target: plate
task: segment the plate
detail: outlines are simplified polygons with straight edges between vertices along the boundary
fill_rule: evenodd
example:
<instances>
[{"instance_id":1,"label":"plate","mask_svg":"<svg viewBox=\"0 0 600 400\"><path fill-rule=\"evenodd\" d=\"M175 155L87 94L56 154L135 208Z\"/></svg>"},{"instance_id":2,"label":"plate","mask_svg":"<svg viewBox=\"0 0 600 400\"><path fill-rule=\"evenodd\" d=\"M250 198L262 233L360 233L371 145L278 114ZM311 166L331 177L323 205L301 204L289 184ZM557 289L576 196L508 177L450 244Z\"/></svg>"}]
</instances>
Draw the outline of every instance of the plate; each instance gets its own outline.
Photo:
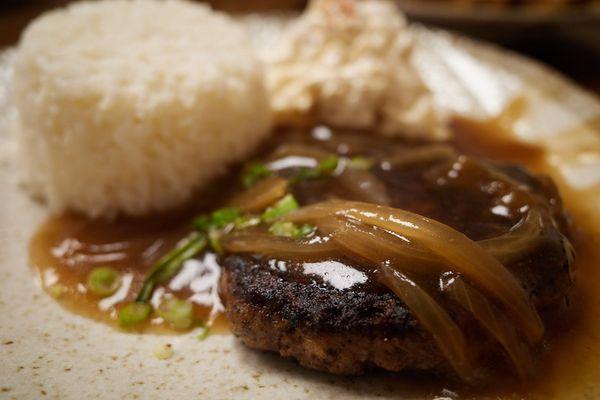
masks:
<instances>
[{"instance_id":1,"label":"plate","mask_svg":"<svg viewBox=\"0 0 600 400\"><path fill-rule=\"evenodd\" d=\"M192 335L139 335L123 333L68 312L43 293L27 262L27 246L30 236L45 217L44 206L34 202L20 189L16 153L17 131L9 96L11 51L0 56L0 285L0 398L52 398L69 399L92 398L255 398L290 399L313 398L347 399L449 397L442 387L431 386L420 392L413 389L419 386L419 379L378 373L359 378L336 377L305 370L288 360L244 348L230 335L213 335L201 343ZM552 175L577 209L574 217L590 227L594 240L600 240L600 101L556 73L531 61L491 46L448 33L415 26L412 30L417 42L414 59L439 106L451 114L482 119L505 115L505 122L517 140L536 143L548 150L543 169ZM572 374L554 379L542 388L543 393L559 394L567 398L600 396L600 369L594 368L581 375L575 367ZM266 51L288 19L255 15L244 19L260 51ZM600 352L578 348L571 354L578 364L597 362ZM174 355L169 360L158 360L153 355L154 348L167 343L173 345ZM505 111L515 104L520 104L520 112L509 115ZM594 332L588 332L587 340L594 341Z\"/></svg>"}]
</instances>

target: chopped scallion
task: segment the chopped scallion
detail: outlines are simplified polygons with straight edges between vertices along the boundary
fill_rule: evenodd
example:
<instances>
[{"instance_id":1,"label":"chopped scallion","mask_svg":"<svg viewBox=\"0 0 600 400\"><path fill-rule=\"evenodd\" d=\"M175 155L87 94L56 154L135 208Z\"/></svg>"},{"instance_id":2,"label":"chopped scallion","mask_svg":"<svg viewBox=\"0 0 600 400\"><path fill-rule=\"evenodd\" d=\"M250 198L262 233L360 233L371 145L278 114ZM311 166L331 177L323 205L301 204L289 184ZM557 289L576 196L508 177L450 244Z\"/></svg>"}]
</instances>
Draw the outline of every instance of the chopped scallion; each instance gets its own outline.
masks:
<instances>
[{"instance_id":1,"label":"chopped scallion","mask_svg":"<svg viewBox=\"0 0 600 400\"><path fill-rule=\"evenodd\" d=\"M305 224L299 227L295 224L291 222L275 221L277 222L273 223L269 229L269 232L274 235L279 236L294 238L301 238L309 235L313 233L316 229L313 225Z\"/></svg>"},{"instance_id":2,"label":"chopped scallion","mask_svg":"<svg viewBox=\"0 0 600 400\"><path fill-rule=\"evenodd\" d=\"M271 172L265 164L259 162L255 162L247 165L244 169L241 178L242 183L245 187L249 187L253 185L260 180L264 178L270 176Z\"/></svg>"},{"instance_id":3,"label":"chopped scallion","mask_svg":"<svg viewBox=\"0 0 600 400\"><path fill-rule=\"evenodd\" d=\"M333 172L337 167L339 160L339 158L335 155L330 155L324 159L319 162L318 169L319 169L321 173L328 174Z\"/></svg>"},{"instance_id":4,"label":"chopped scallion","mask_svg":"<svg viewBox=\"0 0 600 400\"><path fill-rule=\"evenodd\" d=\"M161 302L161 303L157 309L157 314L161 317L174 329L181 330L189 329L193 323L193 306L190 302L176 298L170 298Z\"/></svg>"},{"instance_id":5,"label":"chopped scallion","mask_svg":"<svg viewBox=\"0 0 600 400\"><path fill-rule=\"evenodd\" d=\"M287 222L277 221L271 225L268 232L276 236L294 237L298 228L293 222Z\"/></svg>"},{"instance_id":6,"label":"chopped scallion","mask_svg":"<svg viewBox=\"0 0 600 400\"><path fill-rule=\"evenodd\" d=\"M261 217L264 222L270 223L291 212L299 208L299 206L295 198L290 193L281 199L271 207L267 208Z\"/></svg>"},{"instance_id":7,"label":"chopped scallion","mask_svg":"<svg viewBox=\"0 0 600 400\"><path fill-rule=\"evenodd\" d=\"M223 253L223 251L220 240L221 232L219 229L211 228L213 229L209 229L208 234L208 240L211 247L216 253L221 254Z\"/></svg>"},{"instance_id":8,"label":"chopped scallion","mask_svg":"<svg viewBox=\"0 0 600 400\"><path fill-rule=\"evenodd\" d=\"M297 183L312 179L319 179L322 175L319 169L313 168L302 167L290 181L290 184L293 185L297 184Z\"/></svg>"},{"instance_id":9,"label":"chopped scallion","mask_svg":"<svg viewBox=\"0 0 600 400\"><path fill-rule=\"evenodd\" d=\"M87 286L91 293L98 296L105 297L112 295L118 290L121 285L121 276L119 272L112 268L108 267L98 267L91 271L88 276Z\"/></svg>"},{"instance_id":10,"label":"chopped scallion","mask_svg":"<svg viewBox=\"0 0 600 400\"><path fill-rule=\"evenodd\" d=\"M234 222L236 230L237 229L242 229L258 225L262 222L261 221L260 217L255 216L251 215L245 215L247 216L242 216L237 218Z\"/></svg>"},{"instance_id":11,"label":"chopped scallion","mask_svg":"<svg viewBox=\"0 0 600 400\"><path fill-rule=\"evenodd\" d=\"M68 292L68 288L66 286L59 283L56 283L48 287L48 291L51 297L58 299Z\"/></svg>"},{"instance_id":12,"label":"chopped scallion","mask_svg":"<svg viewBox=\"0 0 600 400\"><path fill-rule=\"evenodd\" d=\"M202 341L206 339L208 337L210 330L208 327L204 326L202 326L200 332L196 335L196 339L200 341Z\"/></svg>"},{"instance_id":13,"label":"chopped scallion","mask_svg":"<svg viewBox=\"0 0 600 400\"><path fill-rule=\"evenodd\" d=\"M334 172L338 165L339 161L339 157L332 154L321 160L315 168L310 168L304 167L299 169L295 176L290 180L290 184L294 185L300 182L313 179L319 179L330 175Z\"/></svg>"},{"instance_id":14,"label":"chopped scallion","mask_svg":"<svg viewBox=\"0 0 600 400\"><path fill-rule=\"evenodd\" d=\"M211 227L211 219L209 216L205 215L200 215L196 217L195 217L193 221L193 225L197 230L205 232Z\"/></svg>"},{"instance_id":15,"label":"chopped scallion","mask_svg":"<svg viewBox=\"0 0 600 400\"><path fill-rule=\"evenodd\" d=\"M234 207L225 207L217 210L211 213L211 223L213 227L220 228L224 228L228 224L234 222L239 216L240 218L241 213L239 209Z\"/></svg>"},{"instance_id":16,"label":"chopped scallion","mask_svg":"<svg viewBox=\"0 0 600 400\"><path fill-rule=\"evenodd\" d=\"M196 217L193 222L194 227L198 230L203 232L207 232L211 229L216 228L221 229L231 223L235 223L236 220L241 217L241 212L238 208L232 207L223 207L212 212L210 216L206 215L201 215Z\"/></svg>"},{"instance_id":17,"label":"chopped scallion","mask_svg":"<svg viewBox=\"0 0 600 400\"><path fill-rule=\"evenodd\" d=\"M149 304L142 302L137 301L135 302L129 303L124 306L119 310L118 314L118 318L119 324L123 327L130 327L146 320L151 314L152 308Z\"/></svg>"},{"instance_id":18,"label":"chopped scallion","mask_svg":"<svg viewBox=\"0 0 600 400\"><path fill-rule=\"evenodd\" d=\"M182 266L183 262L197 255L206 247L207 239L205 234L193 233L179 246L163 257L153 266L145 280L141 290L136 299L139 302L147 302L151 296L156 284L164 282L171 278L178 273Z\"/></svg>"},{"instance_id":19,"label":"chopped scallion","mask_svg":"<svg viewBox=\"0 0 600 400\"><path fill-rule=\"evenodd\" d=\"M374 163L374 160L367 158L363 156L356 156L351 158L348 162L348 166L351 168L363 170L367 170L371 169Z\"/></svg>"},{"instance_id":20,"label":"chopped scallion","mask_svg":"<svg viewBox=\"0 0 600 400\"><path fill-rule=\"evenodd\" d=\"M296 237L304 237L312 235L316 230L316 226L309 224L304 224L300 227L299 227L297 232L296 233Z\"/></svg>"}]
</instances>

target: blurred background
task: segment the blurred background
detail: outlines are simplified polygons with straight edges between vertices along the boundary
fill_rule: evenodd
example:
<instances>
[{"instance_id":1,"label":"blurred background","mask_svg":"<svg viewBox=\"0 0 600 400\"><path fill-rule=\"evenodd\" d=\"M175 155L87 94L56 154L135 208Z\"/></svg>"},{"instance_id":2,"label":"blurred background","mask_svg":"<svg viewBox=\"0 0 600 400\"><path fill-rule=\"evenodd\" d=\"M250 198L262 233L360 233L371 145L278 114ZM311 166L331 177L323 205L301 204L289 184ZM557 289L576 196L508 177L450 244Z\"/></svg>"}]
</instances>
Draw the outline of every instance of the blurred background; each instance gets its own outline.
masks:
<instances>
[{"instance_id":1,"label":"blurred background","mask_svg":"<svg viewBox=\"0 0 600 400\"><path fill-rule=\"evenodd\" d=\"M466 35L487 40L539 60L557 69L589 90L600 95L600 0L396 0L399 7L414 21L460 32ZM70 0L0 0L0 48L16 45L22 30L30 20L46 10L67 4ZM300 10L306 5L306 0L213 0L208 2L215 8L235 13L258 11Z\"/></svg>"}]
</instances>

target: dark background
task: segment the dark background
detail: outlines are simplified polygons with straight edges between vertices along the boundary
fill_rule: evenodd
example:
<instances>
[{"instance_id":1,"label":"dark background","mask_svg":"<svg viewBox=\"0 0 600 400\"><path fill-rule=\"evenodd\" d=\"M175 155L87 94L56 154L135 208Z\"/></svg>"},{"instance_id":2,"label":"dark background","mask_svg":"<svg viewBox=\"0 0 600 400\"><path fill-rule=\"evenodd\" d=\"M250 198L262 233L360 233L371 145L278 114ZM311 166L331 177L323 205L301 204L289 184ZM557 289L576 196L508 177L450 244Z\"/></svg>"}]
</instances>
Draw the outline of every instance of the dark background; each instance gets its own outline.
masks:
<instances>
[{"instance_id":1,"label":"dark background","mask_svg":"<svg viewBox=\"0 0 600 400\"><path fill-rule=\"evenodd\" d=\"M481 11L475 5L463 8L449 7L449 2L440 1L425 12L420 11L421 5L429 3L425 0L422 3L398 0L411 19L429 24L460 31L468 35L494 41L502 46L535 58L557 69L591 91L600 94L600 6L599 1L587 1L584 6L565 6L555 9L531 12L531 7L512 5L506 5L496 9ZM46 10L66 4L70 0L0 0L0 48L15 45L22 30L30 20ZM231 12L242 12L247 10L302 9L306 0L213 0L209 2L216 8ZM597 6L594 10L590 6L593 2Z\"/></svg>"}]
</instances>

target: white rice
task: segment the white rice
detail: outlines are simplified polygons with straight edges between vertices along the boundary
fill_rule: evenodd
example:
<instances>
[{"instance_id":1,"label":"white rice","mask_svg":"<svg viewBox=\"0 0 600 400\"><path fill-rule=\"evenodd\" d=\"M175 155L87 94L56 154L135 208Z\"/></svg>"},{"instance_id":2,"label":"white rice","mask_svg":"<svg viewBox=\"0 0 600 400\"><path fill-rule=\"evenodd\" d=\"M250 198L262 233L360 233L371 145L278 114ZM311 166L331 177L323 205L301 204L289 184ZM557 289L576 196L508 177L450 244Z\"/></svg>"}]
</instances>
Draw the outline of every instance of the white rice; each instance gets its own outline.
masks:
<instances>
[{"instance_id":1,"label":"white rice","mask_svg":"<svg viewBox=\"0 0 600 400\"><path fill-rule=\"evenodd\" d=\"M180 1L117 1L79 3L46 14L35 20L26 30L20 42L15 61L14 100L19 112L21 127L20 149L25 162L27 183L34 192L46 199L54 213L72 209L92 217L113 216L120 213L138 215L175 207L190 199L192 194L223 171L228 164L247 155L269 133L270 121L268 99L263 83L263 73L244 31L230 19L203 6Z\"/></svg>"}]
</instances>

